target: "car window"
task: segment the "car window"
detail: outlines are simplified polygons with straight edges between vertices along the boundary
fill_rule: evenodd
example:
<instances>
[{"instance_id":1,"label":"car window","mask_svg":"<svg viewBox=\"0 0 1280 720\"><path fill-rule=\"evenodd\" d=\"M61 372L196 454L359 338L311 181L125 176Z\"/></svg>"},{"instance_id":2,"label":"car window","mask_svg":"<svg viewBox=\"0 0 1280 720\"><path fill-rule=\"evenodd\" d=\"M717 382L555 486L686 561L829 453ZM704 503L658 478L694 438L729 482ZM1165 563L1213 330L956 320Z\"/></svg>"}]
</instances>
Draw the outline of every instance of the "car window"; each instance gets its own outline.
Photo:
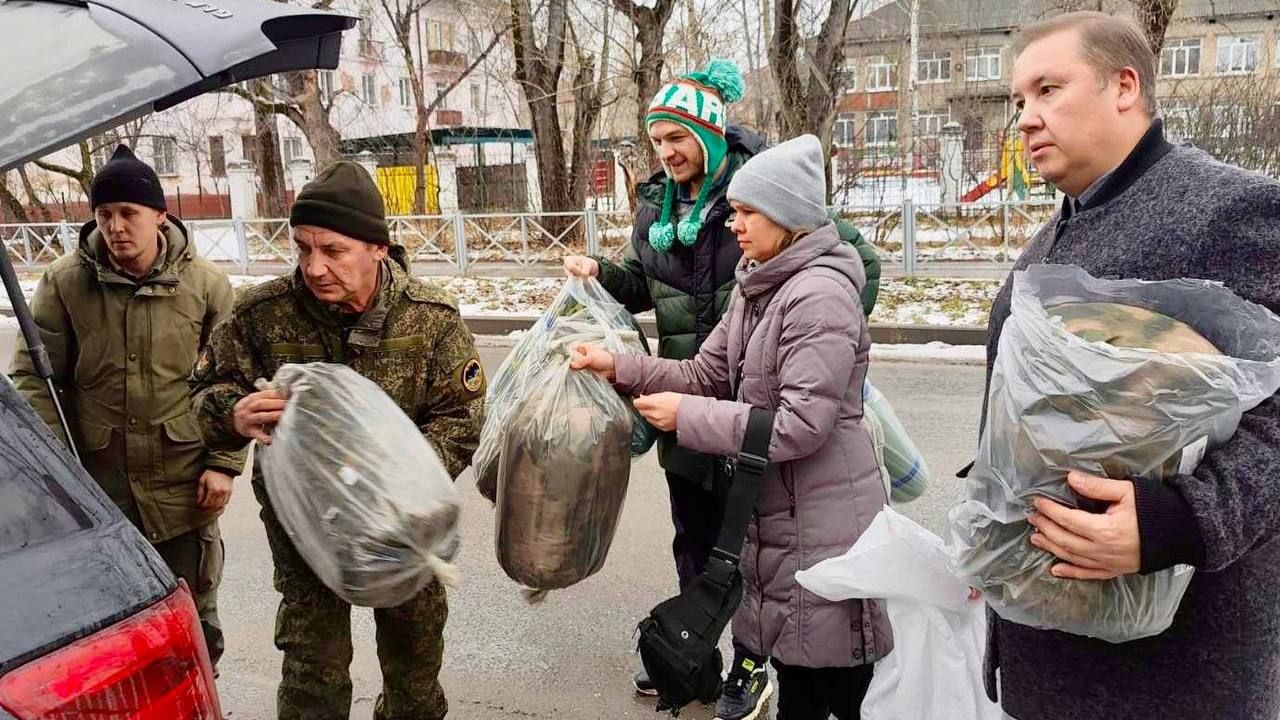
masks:
<instances>
[{"instance_id":1,"label":"car window","mask_svg":"<svg viewBox=\"0 0 1280 720\"><path fill-rule=\"evenodd\" d=\"M0 73L0 167L37 149L52 150L81 133L200 78L192 65L170 45L138 36L144 30L115 12L97 6L87 7L66 3L0 0L0 67L9 69Z\"/></svg>"},{"instance_id":2,"label":"car window","mask_svg":"<svg viewBox=\"0 0 1280 720\"><path fill-rule=\"evenodd\" d=\"M100 501L94 498L64 454L57 451L57 443L6 377L0 381L0 555L38 543L92 527L100 513Z\"/></svg>"}]
</instances>

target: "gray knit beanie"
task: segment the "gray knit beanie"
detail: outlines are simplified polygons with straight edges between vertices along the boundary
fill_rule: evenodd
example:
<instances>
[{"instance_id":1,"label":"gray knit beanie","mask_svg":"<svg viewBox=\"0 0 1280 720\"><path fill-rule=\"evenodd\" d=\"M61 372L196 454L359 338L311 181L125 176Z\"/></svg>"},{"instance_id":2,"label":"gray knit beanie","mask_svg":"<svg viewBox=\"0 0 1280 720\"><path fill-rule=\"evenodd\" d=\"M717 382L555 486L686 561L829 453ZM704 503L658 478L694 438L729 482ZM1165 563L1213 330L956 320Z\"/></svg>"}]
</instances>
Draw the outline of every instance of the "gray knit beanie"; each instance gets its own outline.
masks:
<instances>
[{"instance_id":1,"label":"gray knit beanie","mask_svg":"<svg viewBox=\"0 0 1280 720\"><path fill-rule=\"evenodd\" d=\"M732 176L727 191L728 199L748 206L764 214L780 226L793 231L813 230L826 224L829 219L825 204L826 195L825 160L820 141L814 135L806 134L787 141L766 150L751 158Z\"/></svg>"}]
</instances>

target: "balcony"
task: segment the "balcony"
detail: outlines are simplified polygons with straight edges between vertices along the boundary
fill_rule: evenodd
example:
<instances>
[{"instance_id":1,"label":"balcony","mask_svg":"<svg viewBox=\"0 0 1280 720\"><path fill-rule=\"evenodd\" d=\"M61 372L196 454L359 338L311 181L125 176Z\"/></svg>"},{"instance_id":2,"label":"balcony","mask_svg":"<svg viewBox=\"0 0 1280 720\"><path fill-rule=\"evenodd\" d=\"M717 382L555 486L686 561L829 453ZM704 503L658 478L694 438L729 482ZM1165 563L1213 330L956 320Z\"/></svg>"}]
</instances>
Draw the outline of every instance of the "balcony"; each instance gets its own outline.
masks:
<instances>
[{"instance_id":1,"label":"balcony","mask_svg":"<svg viewBox=\"0 0 1280 720\"><path fill-rule=\"evenodd\" d=\"M383 58L384 43L379 41L368 38L360 38L357 45L359 57L367 59L380 60Z\"/></svg>"},{"instance_id":2,"label":"balcony","mask_svg":"<svg viewBox=\"0 0 1280 720\"><path fill-rule=\"evenodd\" d=\"M428 64L432 66L452 67L461 69L465 69L468 65L468 59L465 53L446 50L428 50Z\"/></svg>"},{"instance_id":3,"label":"balcony","mask_svg":"<svg viewBox=\"0 0 1280 720\"><path fill-rule=\"evenodd\" d=\"M434 125L440 127L461 126L463 123L463 115L462 111L454 110L437 110L435 113L435 120Z\"/></svg>"}]
</instances>

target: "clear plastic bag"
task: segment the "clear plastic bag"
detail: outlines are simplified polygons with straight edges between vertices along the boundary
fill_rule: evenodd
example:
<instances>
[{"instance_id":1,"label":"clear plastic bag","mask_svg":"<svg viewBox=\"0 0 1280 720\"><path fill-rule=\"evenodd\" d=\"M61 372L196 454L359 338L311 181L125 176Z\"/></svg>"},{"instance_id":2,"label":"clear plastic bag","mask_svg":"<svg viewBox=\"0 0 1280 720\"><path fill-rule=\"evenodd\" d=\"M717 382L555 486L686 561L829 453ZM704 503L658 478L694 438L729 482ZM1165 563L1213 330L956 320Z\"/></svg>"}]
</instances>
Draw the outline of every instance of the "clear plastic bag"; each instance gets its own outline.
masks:
<instances>
[{"instance_id":1,"label":"clear plastic bag","mask_svg":"<svg viewBox=\"0 0 1280 720\"><path fill-rule=\"evenodd\" d=\"M486 418L473 462L478 490L489 500L496 501L499 456L514 407L530 392L538 387L537 380L547 366L561 361L562 353L554 347L551 336L559 324L567 322L578 328L597 327L599 343L618 353L649 353L648 341L633 317L603 289L595 278L569 278L542 316L516 344L490 383L486 396ZM646 453L656 441L659 432L635 412L631 452L635 457Z\"/></svg>"},{"instance_id":2,"label":"clear plastic bag","mask_svg":"<svg viewBox=\"0 0 1280 720\"><path fill-rule=\"evenodd\" d=\"M530 390L512 409L499 456L495 543L499 563L510 577L535 592L567 587L595 573L603 566L618 523L629 482L634 411L609 383L593 373L569 369L570 349L581 342L599 345L616 352L623 343L616 332L593 324L559 320L546 334L546 359L540 372L531 378Z\"/></svg>"},{"instance_id":3,"label":"clear plastic bag","mask_svg":"<svg viewBox=\"0 0 1280 720\"><path fill-rule=\"evenodd\" d=\"M958 544L961 576L984 591L987 601L1003 619L1026 625L1123 642L1157 634L1168 628L1193 574L1190 567L1177 567L1145 575L1129 575L1106 581L1081 581L1055 578L1049 570L1059 560L1029 544L1032 527L1025 521L1033 499L1042 495L1074 508L1083 505L1064 481L1070 469L1118 479L1137 477L1163 479L1192 472L1205 453L1232 437L1243 414L1274 394L1280 385L1280 319L1264 308L1241 299L1217 283L1185 279L1157 282L1095 279L1075 266L1035 266L1015 274L1011 316L1005 323L991 379L988 412L977 459L969 475L968 500L953 508L950 519L954 539ZM1075 303L1099 303L1141 308L1165 317L1152 325L1153 333L1176 331L1182 322L1223 354L1163 352L1084 339L1069 331L1053 309Z\"/></svg>"},{"instance_id":4,"label":"clear plastic bag","mask_svg":"<svg viewBox=\"0 0 1280 720\"><path fill-rule=\"evenodd\" d=\"M421 431L377 385L343 364L282 365L270 385L288 397L284 414L272 433L272 443L256 449L274 512L302 557L325 585L350 604L373 607L394 607L410 600L437 576L448 585L456 582L456 571L449 563L458 548L457 524L461 502L449 473Z\"/></svg>"},{"instance_id":5,"label":"clear plastic bag","mask_svg":"<svg viewBox=\"0 0 1280 720\"><path fill-rule=\"evenodd\" d=\"M922 455L910 438L887 399L867 379L863 387L864 417L873 430L873 440L878 441L877 454L883 476L887 479L887 493L892 503L899 504L915 500L927 489L929 481L929 469ZM880 454L880 444L884 450Z\"/></svg>"},{"instance_id":6,"label":"clear plastic bag","mask_svg":"<svg viewBox=\"0 0 1280 720\"><path fill-rule=\"evenodd\" d=\"M865 720L1002 720L1004 712L987 698L982 679L986 621L983 602L969 599L969 587L954 575L954 559L940 538L886 506L848 552L796 573L796 581L807 590L831 601L877 598L884 602L894 636L894 650L878 664L860 710Z\"/></svg>"}]
</instances>

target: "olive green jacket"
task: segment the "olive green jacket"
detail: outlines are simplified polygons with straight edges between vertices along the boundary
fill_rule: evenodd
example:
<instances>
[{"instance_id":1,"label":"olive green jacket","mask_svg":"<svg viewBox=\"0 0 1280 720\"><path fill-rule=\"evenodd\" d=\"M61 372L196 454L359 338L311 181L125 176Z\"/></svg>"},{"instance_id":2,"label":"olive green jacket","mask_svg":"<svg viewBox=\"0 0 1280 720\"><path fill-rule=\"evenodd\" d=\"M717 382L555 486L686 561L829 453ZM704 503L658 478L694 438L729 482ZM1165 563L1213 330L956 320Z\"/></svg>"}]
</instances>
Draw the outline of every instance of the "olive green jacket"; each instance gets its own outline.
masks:
<instances>
[{"instance_id":1,"label":"olive green jacket","mask_svg":"<svg viewBox=\"0 0 1280 720\"><path fill-rule=\"evenodd\" d=\"M477 446L484 415L485 380L473 336L461 318L452 296L435 285L408 276L402 248L393 245L391 258L383 263L381 283L373 305L352 324L345 327L337 306L321 303L308 291L297 272L250 289L236 303L231 320L218 328L192 374L191 385L200 432L212 448L233 448L246 441L235 431L232 414L236 401L253 392L256 379L271 379L284 363L327 362L345 364L377 384L420 428L454 478L468 466Z\"/></svg>"},{"instance_id":2,"label":"olive green jacket","mask_svg":"<svg viewBox=\"0 0 1280 720\"><path fill-rule=\"evenodd\" d=\"M170 216L163 255L149 276L136 281L116 271L106 257L102 234L93 221L82 227L78 252L59 259L45 271L30 305L53 365L54 380L84 466L119 508L156 544L208 524L221 513L197 507L196 497L200 475L212 468L236 476L244 465L243 443L210 453L201 441L189 403L187 378L215 326L230 314L234 296L226 274L197 255L183 224ZM46 386L36 374L24 342L20 343L12 374L16 386L58 436L66 441Z\"/></svg>"}]
</instances>

